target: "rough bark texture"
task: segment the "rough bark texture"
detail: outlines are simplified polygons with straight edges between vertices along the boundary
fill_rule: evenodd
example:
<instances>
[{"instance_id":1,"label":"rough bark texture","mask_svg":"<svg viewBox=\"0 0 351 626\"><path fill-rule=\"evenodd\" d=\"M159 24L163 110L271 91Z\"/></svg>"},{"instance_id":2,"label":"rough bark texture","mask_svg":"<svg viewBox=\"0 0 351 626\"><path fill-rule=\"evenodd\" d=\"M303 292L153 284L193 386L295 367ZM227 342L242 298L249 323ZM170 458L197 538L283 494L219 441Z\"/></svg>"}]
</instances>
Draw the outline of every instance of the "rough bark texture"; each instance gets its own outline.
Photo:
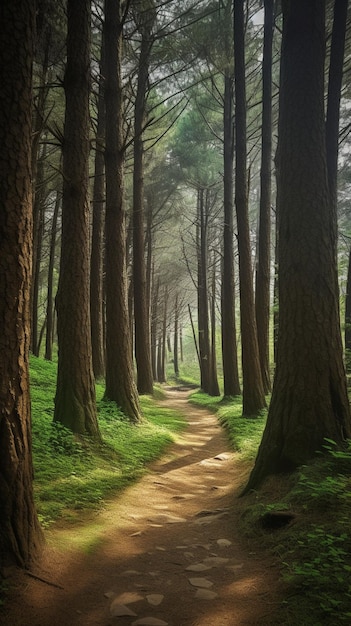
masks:
<instances>
[{"instance_id":1,"label":"rough bark texture","mask_svg":"<svg viewBox=\"0 0 351 626\"><path fill-rule=\"evenodd\" d=\"M105 209L105 179L104 156L105 128L104 69L104 34L102 35L98 100L97 107L97 123L94 170L93 204L92 202L93 214L91 256L90 289L90 303L93 370L96 379L104 377L105 371L104 328L104 296L103 273L103 244Z\"/></svg>"},{"instance_id":2,"label":"rough bark texture","mask_svg":"<svg viewBox=\"0 0 351 626\"><path fill-rule=\"evenodd\" d=\"M256 277L256 294L255 305L260 365L263 385L265 393L269 392L271 387L269 367L269 330L270 308L270 272L271 218L271 177L272 123L272 49L274 18L274 0L265 0L264 5L265 16L264 21L264 40L262 70L263 92L262 97L263 101L262 110L262 138L260 184L260 203L259 226L258 255L258 263Z\"/></svg>"},{"instance_id":3,"label":"rough bark texture","mask_svg":"<svg viewBox=\"0 0 351 626\"><path fill-rule=\"evenodd\" d=\"M324 3L320 0L312 0L307 4L302 0L286 0L283 4L283 36L281 66L279 133L277 162L280 229L279 236L279 326L276 373L267 424L253 471L246 489L255 488L267 474L288 471L312 458L322 447L327 436L339 444L351 435L350 409L347 394L339 320L337 272L334 253L335 247L332 210L327 177L324 107L324 62L325 52Z\"/></svg>"},{"instance_id":4,"label":"rough bark texture","mask_svg":"<svg viewBox=\"0 0 351 626\"><path fill-rule=\"evenodd\" d=\"M205 393L209 393L210 383L210 351L209 328L208 297L207 258L207 248L208 218L206 210L205 194L203 189L198 189L198 204L197 246L198 266L198 341L200 359L201 388Z\"/></svg>"},{"instance_id":5,"label":"rough bark texture","mask_svg":"<svg viewBox=\"0 0 351 626\"><path fill-rule=\"evenodd\" d=\"M224 397L237 396L241 393L239 380L235 312L235 290L234 257L233 200L233 168L234 150L232 104L233 90L233 80L228 68L225 73L224 116L224 212L223 245L222 291L221 300L222 326L222 353L224 388Z\"/></svg>"},{"instance_id":6,"label":"rough bark texture","mask_svg":"<svg viewBox=\"0 0 351 626\"><path fill-rule=\"evenodd\" d=\"M178 378L179 376L179 318L179 295L177 291L176 295L174 311L174 340L173 355L174 369L175 377Z\"/></svg>"},{"instance_id":7,"label":"rough bark texture","mask_svg":"<svg viewBox=\"0 0 351 626\"><path fill-rule=\"evenodd\" d=\"M149 11L142 8L138 14L139 30L142 36L139 62L138 81L134 117L134 159L133 182L133 285L134 291L135 355L137 367L137 386L140 394L153 394L153 381L151 361L149 300L147 290L144 245L144 158L143 133L145 121L146 105L146 96L148 87L149 65L149 60L152 44L151 34L154 17L154 10Z\"/></svg>"},{"instance_id":8,"label":"rough bark texture","mask_svg":"<svg viewBox=\"0 0 351 626\"><path fill-rule=\"evenodd\" d=\"M34 36L35 12L32 0L3 0L0 7L0 21L2 25L0 39L0 77L1 83L0 106L0 139L1 143L0 164L0 346L0 566L12 563L26 567L38 553L43 539L34 507L32 483L33 475L31 448L31 425L28 359L30 335L30 287L32 248L31 144L31 83Z\"/></svg>"},{"instance_id":9,"label":"rough bark texture","mask_svg":"<svg viewBox=\"0 0 351 626\"><path fill-rule=\"evenodd\" d=\"M329 189L333 211L334 222L333 227L335 232L334 237L337 243L337 183L338 161L339 133L340 105L343 71L346 27L347 23L348 0L336 0L334 4L334 14L330 55L329 75L327 104L326 127L327 163L328 173Z\"/></svg>"},{"instance_id":10,"label":"rough bark texture","mask_svg":"<svg viewBox=\"0 0 351 626\"><path fill-rule=\"evenodd\" d=\"M121 72L122 44L122 20L121 3L114 0L105 0L105 39L106 61L105 65L106 141L105 157L106 177L106 383L105 396L116 402L131 421L138 422L141 418L141 412L133 370L130 329L127 299L126 244L125 217L123 193L124 187L124 158L122 128L122 116L123 110Z\"/></svg>"},{"instance_id":11,"label":"rough bark texture","mask_svg":"<svg viewBox=\"0 0 351 626\"><path fill-rule=\"evenodd\" d=\"M47 290L46 330L45 353L45 359L52 360L53 331L54 327L54 298L53 294L54 280L54 271L56 251L57 225L58 217L62 202L62 197L61 193L57 192L56 197L54 211L52 220L50 242L49 263L48 267Z\"/></svg>"},{"instance_id":12,"label":"rough bark texture","mask_svg":"<svg viewBox=\"0 0 351 626\"><path fill-rule=\"evenodd\" d=\"M247 168L246 127L245 59L244 22L244 0L234 0L234 50L235 72L235 128L236 138L235 161L235 201L237 220L239 260L241 336L242 340L243 401L243 416L255 416L265 405L265 400L260 367L255 313L251 251L248 212Z\"/></svg>"},{"instance_id":13,"label":"rough bark texture","mask_svg":"<svg viewBox=\"0 0 351 626\"><path fill-rule=\"evenodd\" d=\"M66 101L63 154L63 187L61 259L58 292L56 300L58 319L58 340L59 352L57 386L54 419L77 433L87 433L95 437L99 437L95 397L95 388L92 365L89 286L90 254L90 217L88 189L89 129L90 46L90 0L68 0L67 11L68 26L67 45L67 62L64 82Z\"/></svg>"}]
</instances>

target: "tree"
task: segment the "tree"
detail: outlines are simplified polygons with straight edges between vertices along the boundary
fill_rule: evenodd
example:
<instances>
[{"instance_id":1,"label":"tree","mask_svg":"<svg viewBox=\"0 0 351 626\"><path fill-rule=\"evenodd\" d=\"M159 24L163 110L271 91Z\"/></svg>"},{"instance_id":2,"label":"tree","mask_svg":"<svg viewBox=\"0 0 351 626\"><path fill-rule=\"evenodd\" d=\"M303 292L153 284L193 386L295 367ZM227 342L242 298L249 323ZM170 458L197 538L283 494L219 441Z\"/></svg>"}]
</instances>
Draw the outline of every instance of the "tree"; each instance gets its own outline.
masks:
<instances>
[{"instance_id":1,"label":"tree","mask_svg":"<svg viewBox=\"0 0 351 626\"><path fill-rule=\"evenodd\" d=\"M0 97L0 136L2 148L0 158L0 314L1 323L0 344L0 497L0 557L2 565L15 563L26 568L38 554L42 541L42 535L34 506L32 485L33 473L31 447L31 421L28 361L30 334L30 285L32 250L32 200L31 179L32 103L32 71L35 25L35 8L32 0L4 0L0 7L1 32L0 37L0 56L2 60L0 71L2 89Z\"/></svg>"},{"instance_id":2,"label":"tree","mask_svg":"<svg viewBox=\"0 0 351 626\"><path fill-rule=\"evenodd\" d=\"M102 34L99 80L98 84L97 111L94 169L93 199L92 206L93 212L91 258L90 287L90 303L93 371L96 379L103 377L105 372L104 327L104 314L103 255L103 239L105 210L105 178L104 157L105 125L104 68L105 61L104 56L104 37Z\"/></svg>"},{"instance_id":3,"label":"tree","mask_svg":"<svg viewBox=\"0 0 351 626\"><path fill-rule=\"evenodd\" d=\"M270 280L271 204L271 168L272 138L272 50L274 19L274 0L264 0L264 38L262 68L262 137L260 183L260 205L259 224L258 261L256 277L256 291L255 306L260 365L263 385L265 393L269 393L271 386L269 368L269 330L270 308Z\"/></svg>"},{"instance_id":4,"label":"tree","mask_svg":"<svg viewBox=\"0 0 351 626\"><path fill-rule=\"evenodd\" d=\"M279 229L279 325L276 372L267 423L254 467L245 491L257 487L267 474L294 470L296 466L309 460L323 447L326 437L341 445L351 434L351 419L342 354L342 347L339 317L337 270L335 256L335 230L333 226L333 208L328 185L324 108L325 4L320 0L284 0L283 5L283 23L277 163Z\"/></svg>"},{"instance_id":5,"label":"tree","mask_svg":"<svg viewBox=\"0 0 351 626\"><path fill-rule=\"evenodd\" d=\"M144 219L144 156L143 133L145 129L146 117L146 100L149 78L149 58L153 42L152 29L156 17L156 13L153 0L149 0L143 6L136 6L136 18L138 30L141 34L141 43L139 57L138 77L134 113L134 159L133 182L133 279L134 301L135 343L135 355L137 367L137 386L140 394L153 394L153 381L151 360L149 300L147 291L144 246L144 232L145 228Z\"/></svg>"},{"instance_id":6,"label":"tree","mask_svg":"<svg viewBox=\"0 0 351 626\"><path fill-rule=\"evenodd\" d=\"M253 416L266 406L262 381L259 357L253 288L253 281L248 213L247 166L246 128L245 55L244 22L244 0L234 0L234 68L235 90L235 134L236 138L235 157L235 202L237 219L239 262L240 297L240 308L242 351L243 388L243 416Z\"/></svg>"},{"instance_id":7,"label":"tree","mask_svg":"<svg viewBox=\"0 0 351 626\"><path fill-rule=\"evenodd\" d=\"M89 130L90 56L90 0L68 0L67 9L68 30L67 37L67 62L64 80L66 103L63 151L62 243L61 248L61 262L58 291L56 299L58 322L58 344L59 350L57 384L54 419L77 433L87 433L95 437L99 437L97 418L94 380L92 366L89 289L89 279L90 265L89 254L90 216L88 190Z\"/></svg>"},{"instance_id":8,"label":"tree","mask_svg":"<svg viewBox=\"0 0 351 626\"><path fill-rule=\"evenodd\" d=\"M106 383L105 396L116 402L131 421L138 422L142 416L136 386L134 380L130 330L127 300L126 245L124 199L124 149L122 131L123 100L121 72L123 16L122 3L115 0L105 0L105 77L106 130L105 147L106 189L106 320Z\"/></svg>"}]
</instances>

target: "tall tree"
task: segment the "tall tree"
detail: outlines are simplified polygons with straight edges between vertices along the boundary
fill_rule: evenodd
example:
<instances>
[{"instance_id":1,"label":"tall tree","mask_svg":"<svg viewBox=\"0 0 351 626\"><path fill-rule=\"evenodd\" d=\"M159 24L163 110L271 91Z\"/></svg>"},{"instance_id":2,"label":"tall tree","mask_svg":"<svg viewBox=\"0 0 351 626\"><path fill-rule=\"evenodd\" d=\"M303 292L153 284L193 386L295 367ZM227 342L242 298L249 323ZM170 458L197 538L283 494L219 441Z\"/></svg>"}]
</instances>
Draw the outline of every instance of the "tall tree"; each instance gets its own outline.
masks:
<instances>
[{"instance_id":1,"label":"tall tree","mask_svg":"<svg viewBox=\"0 0 351 626\"><path fill-rule=\"evenodd\" d=\"M93 370L95 378L100 378L105 375L104 324L104 311L103 258L103 243L105 208L105 176L104 159L105 125L104 68L105 63L104 56L104 33L102 35L98 94L97 101L97 114L95 148L93 198L92 207L93 211L92 232L91 257L90 288L90 302Z\"/></svg>"},{"instance_id":2,"label":"tall tree","mask_svg":"<svg viewBox=\"0 0 351 626\"><path fill-rule=\"evenodd\" d=\"M106 383L105 396L118 404L131 421L136 422L140 420L141 412L133 371L131 340L127 299L126 244L124 197L124 148L122 131L123 109L122 79L121 72L123 21L123 1L105 0L105 82L106 126L105 153L106 183L106 281Z\"/></svg>"},{"instance_id":3,"label":"tall tree","mask_svg":"<svg viewBox=\"0 0 351 626\"><path fill-rule=\"evenodd\" d=\"M58 369L54 419L77 433L86 433L99 438L92 360L90 316L89 279L90 265L89 252L90 218L88 188L89 134L90 123L89 114L90 70L90 0L68 0L67 7L68 32L67 37L67 61L64 82L66 104L63 151L62 243L61 248L61 262L58 291L56 299L58 320Z\"/></svg>"},{"instance_id":4,"label":"tall tree","mask_svg":"<svg viewBox=\"0 0 351 626\"><path fill-rule=\"evenodd\" d=\"M143 134L146 122L146 100L149 78L149 63L151 50L153 43L152 30L156 14L153 0L148 0L147 2L137 3L135 15L138 29L141 34L137 88L134 113L134 159L133 182L133 279L134 301L135 339L135 353L137 369L137 385L139 393L153 394L153 381L151 359L149 299L147 290L145 261L144 236L145 227L144 218L144 155Z\"/></svg>"},{"instance_id":5,"label":"tall tree","mask_svg":"<svg viewBox=\"0 0 351 626\"><path fill-rule=\"evenodd\" d=\"M243 396L243 416L254 416L266 405L265 400L260 366L254 301L250 235L248 213L247 164L246 115L245 60L244 0L234 0L234 66L235 88L235 134L236 138L235 157L235 202L237 219L239 262L241 336L242 344Z\"/></svg>"},{"instance_id":6,"label":"tall tree","mask_svg":"<svg viewBox=\"0 0 351 626\"><path fill-rule=\"evenodd\" d=\"M235 312L235 285L234 262L234 237L233 194L234 129L233 124L233 78L229 67L226 66L224 76L224 94L223 153L224 157L223 178L223 189L224 195L223 199L224 209L222 278L221 299L222 325L222 353L224 388L224 396L237 396L241 393L239 380Z\"/></svg>"},{"instance_id":7,"label":"tall tree","mask_svg":"<svg viewBox=\"0 0 351 626\"><path fill-rule=\"evenodd\" d=\"M267 474L288 471L313 457L317 450L321 450L326 436L340 445L351 435L351 419L342 354L342 346L339 319L337 272L335 254L335 231L333 227L333 208L328 186L324 105L325 3L321 0L283 0L283 23L277 165L279 228L279 325L276 372L267 423L254 468L251 474L246 490L257 487Z\"/></svg>"},{"instance_id":8,"label":"tall tree","mask_svg":"<svg viewBox=\"0 0 351 626\"><path fill-rule=\"evenodd\" d=\"M262 137L260 183L260 203L258 245L258 262L256 276L256 292L255 305L260 365L263 385L265 393L269 393L271 386L269 368L269 331L270 309L270 265L271 257L270 253L271 237L271 169L272 137L272 53L274 18L274 0L264 0L264 36L262 70Z\"/></svg>"},{"instance_id":9,"label":"tall tree","mask_svg":"<svg viewBox=\"0 0 351 626\"><path fill-rule=\"evenodd\" d=\"M43 539L34 506L32 485L33 473L31 447L31 421L28 361L30 334L30 286L32 251L32 198L31 179L32 105L32 71L35 25L35 4L30 0L4 0L0 7L1 30L0 35L0 77L2 87L0 97L0 138L2 147L0 157L0 317L1 322L0 345L0 517L0 555L2 565L15 563L26 568L38 553Z\"/></svg>"}]
</instances>

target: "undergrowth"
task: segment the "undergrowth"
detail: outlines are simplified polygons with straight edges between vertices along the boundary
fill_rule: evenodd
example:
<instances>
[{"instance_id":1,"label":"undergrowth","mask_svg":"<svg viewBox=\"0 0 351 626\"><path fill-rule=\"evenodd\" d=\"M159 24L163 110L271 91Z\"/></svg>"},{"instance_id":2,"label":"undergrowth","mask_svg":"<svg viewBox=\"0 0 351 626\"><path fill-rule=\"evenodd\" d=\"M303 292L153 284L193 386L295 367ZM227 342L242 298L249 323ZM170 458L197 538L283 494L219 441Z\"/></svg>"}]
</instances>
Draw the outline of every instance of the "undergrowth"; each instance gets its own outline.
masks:
<instances>
[{"instance_id":1,"label":"undergrowth","mask_svg":"<svg viewBox=\"0 0 351 626\"><path fill-rule=\"evenodd\" d=\"M102 438L102 443L93 442L89 437L76 437L67 429L59 423L53 421L55 385L56 381L56 366L52 363L32 357L30 370L31 380L33 447L33 458L35 474L34 486L35 498L40 521L45 528L63 515L66 519L75 519L85 510L93 508L97 509L101 507L108 496L124 487L143 473L147 463L159 457L167 445L172 442L185 423L182 417L173 410L156 403L154 398L146 396L140 397L144 418L142 424L137 426L131 425L115 404L103 399L104 389L103 385L97 385L98 420ZM164 393L159 388L156 392L157 399L161 399Z\"/></svg>"},{"instance_id":2,"label":"undergrowth","mask_svg":"<svg viewBox=\"0 0 351 626\"><path fill-rule=\"evenodd\" d=\"M351 442L346 450L340 450L332 440L325 439L324 452L292 474L268 478L260 490L250 494L239 504L243 509L241 531L247 535L255 548L273 551L281 568L286 598L278 612L275 623L287 626L332 626L351 623L351 536L349 531L351 515ZM241 417L242 406L240 397L225 400L197 392L190 397L192 402L204 406L217 413L219 421L227 430L232 447L240 454L240 458L253 461L257 453L265 423L265 413L253 420ZM268 514L275 516L282 513L282 519L292 520L285 526L265 528L263 522Z\"/></svg>"}]
</instances>

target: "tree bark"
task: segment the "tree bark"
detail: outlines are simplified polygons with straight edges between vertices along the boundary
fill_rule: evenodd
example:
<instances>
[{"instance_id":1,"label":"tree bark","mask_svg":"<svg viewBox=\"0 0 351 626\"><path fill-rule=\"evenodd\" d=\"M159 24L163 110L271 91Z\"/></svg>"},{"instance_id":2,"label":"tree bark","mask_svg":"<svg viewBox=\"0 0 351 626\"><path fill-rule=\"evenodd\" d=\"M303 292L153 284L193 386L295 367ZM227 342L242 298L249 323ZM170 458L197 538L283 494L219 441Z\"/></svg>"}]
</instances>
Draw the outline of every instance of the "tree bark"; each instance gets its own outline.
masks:
<instances>
[{"instance_id":1,"label":"tree bark","mask_svg":"<svg viewBox=\"0 0 351 626\"><path fill-rule=\"evenodd\" d=\"M104 85L104 33L102 33L100 66L99 87L97 107L97 125L95 146L94 179L92 208L93 212L91 256L90 291L91 332L92 344L93 371L96 379L101 378L105 375L104 317L104 292L103 269L103 251L105 208L105 175L104 158L105 136L105 108Z\"/></svg>"},{"instance_id":2,"label":"tree bark","mask_svg":"<svg viewBox=\"0 0 351 626\"><path fill-rule=\"evenodd\" d=\"M67 39L67 61L64 83L66 102L63 153L63 187L61 259L58 291L56 299L58 319L58 342L59 350L57 383L54 418L76 433L87 433L99 439L95 394L95 387L92 366L89 284L90 260L90 215L88 189L89 136L90 50L90 0L68 0L67 9L68 30Z\"/></svg>"},{"instance_id":3,"label":"tree bark","mask_svg":"<svg viewBox=\"0 0 351 626\"><path fill-rule=\"evenodd\" d=\"M214 396L219 396L220 392L217 373L216 342L216 275L215 260L213 257L212 283L211 304L211 360L210 369L211 377L210 384L209 395Z\"/></svg>"},{"instance_id":4,"label":"tree bark","mask_svg":"<svg viewBox=\"0 0 351 626\"><path fill-rule=\"evenodd\" d=\"M268 474L289 471L312 458L323 446L327 437L341 445L351 434L351 419L342 354L342 346L339 319L337 267L334 252L333 209L328 186L324 112L325 4L320 0L312 0L307 4L302 0L284 0L283 5L283 26L277 164L277 174L280 228L279 233L279 327L276 371L268 419L256 461L246 489L256 488Z\"/></svg>"},{"instance_id":5,"label":"tree bark","mask_svg":"<svg viewBox=\"0 0 351 626\"><path fill-rule=\"evenodd\" d=\"M224 396L228 397L240 395L240 388L238 366L235 309L235 286L234 263L234 238L233 215L233 172L234 146L232 105L233 93L233 79L228 68L225 70L224 113L224 210L223 243L222 287L221 295L222 329L222 355L224 386Z\"/></svg>"},{"instance_id":6,"label":"tree bark","mask_svg":"<svg viewBox=\"0 0 351 626\"><path fill-rule=\"evenodd\" d=\"M331 45L330 56L328 90L327 104L326 127L327 162L329 189L333 211L333 220L335 255L337 254L337 183L338 161L339 131L340 105L343 71L345 40L347 21L348 0L335 0L334 5L334 14Z\"/></svg>"},{"instance_id":7,"label":"tree bark","mask_svg":"<svg viewBox=\"0 0 351 626\"><path fill-rule=\"evenodd\" d=\"M246 126L245 58L244 21L244 0L234 0L234 53L235 95L235 130L236 138L235 161L235 201L237 220L239 260L241 336L242 342L243 401L243 416L255 416L260 410L266 406L259 359L253 288L253 280L248 212L247 165Z\"/></svg>"},{"instance_id":8,"label":"tree bark","mask_svg":"<svg viewBox=\"0 0 351 626\"><path fill-rule=\"evenodd\" d=\"M177 291L176 295L174 313L174 343L173 352L174 372L177 380L179 376L179 347L179 295Z\"/></svg>"},{"instance_id":9,"label":"tree bark","mask_svg":"<svg viewBox=\"0 0 351 626\"><path fill-rule=\"evenodd\" d=\"M43 540L34 505L32 481L33 475L31 440L31 419L28 360L30 339L30 287L32 252L32 200L31 177L32 107L32 71L35 25L35 9L32 0L3 0L0 7L0 20L2 25L0 39L0 78L2 89L0 101L0 139L1 143L0 164L0 316L1 323L0 346L0 557L2 565L16 564L26 568L38 554Z\"/></svg>"},{"instance_id":10,"label":"tree bark","mask_svg":"<svg viewBox=\"0 0 351 626\"><path fill-rule=\"evenodd\" d=\"M122 48L122 1L105 0L105 16L106 24L105 39L106 65L105 69L106 137L105 162L106 172L106 383L105 396L117 403L128 418L134 423L141 420L141 410L133 370L130 330L127 297L128 293L126 263L126 228L123 192L124 188L124 151L122 129L123 100L121 70Z\"/></svg>"},{"instance_id":11,"label":"tree bark","mask_svg":"<svg viewBox=\"0 0 351 626\"><path fill-rule=\"evenodd\" d=\"M62 196L60 192L57 192L55 202L51 228L49 260L47 286L47 299L46 324L45 360L52 360L53 331L54 325L54 298L53 294L54 282L54 271L56 251L57 225L58 217L62 202Z\"/></svg>"},{"instance_id":12,"label":"tree bark","mask_svg":"<svg viewBox=\"0 0 351 626\"><path fill-rule=\"evenodd\" d=\"M260 190L259 234L258 245L258 261L256 277L256 292L255 307L260 366L264 391L267 395L271 388L269 365L269 332L270 310L270 269L271 256L270 252L271 240L271 163L272 141L272 50L274 19L274 0L264 0L264 37L262 71L262 79L263 83L262 90L262 138L261 157Z\"/></svg>"},{"instance_id":13,"label":"tree bark","mask_svg":"<svg viewBox=\"0 0 351 626\"><path fill-rule=\"evenodd\" d=\"M146 95L148 86L149 66L149 60L152 44L152 39L151 35L154 18L154 11L142 9L138 13L139 29L142 35L139 59L139 66L137 90L134 115L134 159L133 182L133 279L134 301L135 341L135 354L137 369L137 386L140 394L153 394L153 382L151 360L150 337L150 320L146 279L144 236L145 225L144 220L144 157L143 134L145 122L146 102Z\"/></svg>"},{"instance_id":14,"label":"tree bark","mask_svg":"<svg viewBox=\"0 0 351 626\"><path fill-rule=\"evenodd\" d=\"M210 387L210 352L209 329L208 300L207 269L207 235L208 215L207 217L205 194L204 189L198 189L198 223L197 227L198 235L197 239L198 269L198 341L200 360L201 384L201 389L208 394Z\"/></svg>"}]
</instances>

